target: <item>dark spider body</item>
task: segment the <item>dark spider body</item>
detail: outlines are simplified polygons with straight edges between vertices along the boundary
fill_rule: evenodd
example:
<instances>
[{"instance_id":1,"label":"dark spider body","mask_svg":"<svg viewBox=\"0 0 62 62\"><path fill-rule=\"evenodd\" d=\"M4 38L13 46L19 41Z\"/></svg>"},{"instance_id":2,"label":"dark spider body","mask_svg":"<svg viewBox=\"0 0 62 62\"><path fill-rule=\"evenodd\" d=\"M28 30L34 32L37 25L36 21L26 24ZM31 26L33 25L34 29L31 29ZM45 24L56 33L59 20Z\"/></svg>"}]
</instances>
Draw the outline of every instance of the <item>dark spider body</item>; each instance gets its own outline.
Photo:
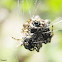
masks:
<instances>
[{"instance_id":1,"label":"dark spider body","mask_svg":"<svg viewBox=\"0 0 62 62\"><path fill-rule=\"evenodd\" d=\"M39 21L33 21L32 23L33 27L32 28L29 24L28 33L32 33L31 37L29 38L26 37L30 35L27 35L24 40L23 44L25 48L31 51L36 50L38 52L40 51L38 50L42 47L42 43L46 44L50 42L52 37L51 33L52 33L50 30L50 29L46 23L45 25L44 21L41 23L44 23L44 24L39 23L41 22ZM40 26L41 25L42 25L42 27ZM35 27L36 27L36 28L35 29Z\"/></svg>"},{"instance_id":2,"label":"dark spider body","mask_svg":"<svg viewBox=\"0 0 62 62\"><path fill-rule=\"evenodd\" d=\"M30 19L24 24L23 25L22 32L24 37L21 38L23 39L16 39L12 37L14 39L19 41L20 40L24 41L22 42L23 43L19 45L24 45L25 48L31 51L36 50L38 53L41 47L42 47L42 43L46 44L51 42L51 39L53 35L53 25L52 27L52 31L49 26L50 26L50 21L48 20L44 20L39 17L40 16L36 16L32 19Z\"/></svg>"}]
</instances>

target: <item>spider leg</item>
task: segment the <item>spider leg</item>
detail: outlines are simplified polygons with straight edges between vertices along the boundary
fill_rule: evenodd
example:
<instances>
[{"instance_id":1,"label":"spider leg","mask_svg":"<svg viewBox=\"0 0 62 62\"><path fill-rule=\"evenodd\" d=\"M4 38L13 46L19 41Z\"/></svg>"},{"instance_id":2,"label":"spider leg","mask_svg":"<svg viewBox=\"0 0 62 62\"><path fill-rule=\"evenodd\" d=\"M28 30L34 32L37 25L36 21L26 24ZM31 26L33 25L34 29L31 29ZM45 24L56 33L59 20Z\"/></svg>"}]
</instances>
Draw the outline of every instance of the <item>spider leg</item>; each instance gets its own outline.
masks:
<instances>
[{"instance_id":1,"label":"spider leg","mask_svg":"<svg viewBox=\"0 0 62 62\"><path fill-rule=\"evenodd\" d=\"M51 36L55 35L53 33L53 25L52 25Z\"/></svg>"},{"instance_id":2,"label":"spider leg","mask_svg":"<svg viewBox=\"0 0 62 62\"><path fill-rule=\"evenodd\" d=\"M11 38L18 41L21 41L23 39L17 39L13 37Z\"/></svg>"},{"instance_id":3,"label":"spider leg","mask_svg":"<svg viewBox=\"0 0 62 62\"><path fill-rule=\"evenodd\" d=\"M23 39L17 39L13 37L11 38L18 41L20 41L22 42L19 42L19 43L16 47L22 46L23 44L23 42L21 40Z\"/></svg>"},{"instance_id":4,"label":"spider leg","mask_svg":"<svg viewBox=\"0 0 62 62\"><path fill-rule=\"evenodd\" d=\"M52 26L52 33L53 31L53 24Z\"/></svg>"}]
</instances>

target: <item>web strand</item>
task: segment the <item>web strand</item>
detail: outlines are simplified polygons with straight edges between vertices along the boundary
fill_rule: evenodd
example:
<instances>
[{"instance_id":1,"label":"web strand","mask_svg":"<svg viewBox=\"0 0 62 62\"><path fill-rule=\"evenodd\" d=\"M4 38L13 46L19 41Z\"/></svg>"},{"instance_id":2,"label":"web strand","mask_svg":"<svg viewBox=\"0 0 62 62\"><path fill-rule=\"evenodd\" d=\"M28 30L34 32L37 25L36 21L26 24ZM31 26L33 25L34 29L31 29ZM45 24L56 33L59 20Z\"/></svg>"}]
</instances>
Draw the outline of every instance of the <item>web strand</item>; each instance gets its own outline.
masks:
<instances>
[{"instance_id":1,"label":"web strand","mask_svg":"<svg viewBox=\"0 0 62 62\"><path fill-rule=\"evenodd\" d=\"M28 1L26 0L28 9L30 17L31 19L31 13L28 3Z\"/></svg>"},{"instance_id":2,"label":"web strand","mask_svg":"<svg viewBox=\"0 0 62 62\"><path fill-rule=\"evenodd\" d=\"M55 23L54 24L53 22L53 26L61 22L62 22L62 20L59 21ZM52 25L48 26L51 27Z\"/></svg>"},{"instance_id":3,"label":"web strand","mask_svg":"<svg viewBox=\"0 0 62 62\"><path fill-rule=\"evenodd\" d=\"M51 22L51 24L55 23L62 19L60 16L59 18L58 18Z\"/></svg>"},{"instance_id":4,"label":"web strand","mask_svg":"<svg viewBox=\"0 0 62 62\"><path fill-rule=\"evenodd\" d=\"M22 8L22 14L24 18L24 8ZM24 7L24 0L22 0L22 3Z\"/></svg>"},{"instance_id":5,"label":"web strand","mask_svg":"<svg viewBox=\"0 0 62 62\"><path fill-rule=\"evenodd\" d=\"M18 0L18 5L17 3L18 9L18 13L20 17L20 0Z\"/></svg>"},{"instance_id":6,"label":"web strand","mask_svg":"<svg viewBox=\"0 0 62 62\"><path fill-rule=\"evenodd\" d=\"M34 4L33 13L35 12L37 3L38 0L35 0ZM33 14L32 13L32 15L33 15Z\"/></svg>"},{"instance_id":7,"label":"web strand","mask_svg":"<svg viewBox=\"0 0 62 62\"><path fill-rule=\"evenodd\" d=\"M40 1L38 4L34 9L33 17L35 15L37 11L40 4ZM37 5L38 0L36 3Z\"/></svg>"}]
</instances>

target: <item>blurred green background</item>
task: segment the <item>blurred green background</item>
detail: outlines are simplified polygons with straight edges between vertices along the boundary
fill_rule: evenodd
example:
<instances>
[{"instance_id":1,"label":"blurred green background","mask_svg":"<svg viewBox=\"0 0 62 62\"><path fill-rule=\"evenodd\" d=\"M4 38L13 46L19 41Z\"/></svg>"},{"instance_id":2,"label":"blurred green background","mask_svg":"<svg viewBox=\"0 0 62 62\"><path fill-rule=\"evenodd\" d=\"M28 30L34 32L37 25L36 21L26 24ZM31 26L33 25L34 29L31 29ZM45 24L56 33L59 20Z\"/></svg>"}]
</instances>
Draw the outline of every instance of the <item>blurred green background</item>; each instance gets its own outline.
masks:
<instances>
[{"instance_id":1,"label":"blurred green background","mask_svg":"<svg viewBox=\"0 0 62 62\"><path fill-rule=\"evenodd\" d=\"M54 23L55 23L61 21L62 18L62 0L0 0L0 62L4 62L2 61L9 62L62 62L62 30L55 31L54 34L53 39L52 37L51 43L49 43L45 45L43 43L43 47L41 48L39 53L35 52L37 51L31 51L33 52L26 50L23 46L17 47L16 47L18 44L18 42L10 37L21 38L21 31L23 23L29 19L34 15L38 15L43 19L50 19L52 23L53 22L55 22L52 24L54 24L54 30L57 29L62 29L62 22L56 24L56 26ZM59 18L60 16L61 18ZM58 21L57 20L58 18Z\"/></svg>"}]
</instances>

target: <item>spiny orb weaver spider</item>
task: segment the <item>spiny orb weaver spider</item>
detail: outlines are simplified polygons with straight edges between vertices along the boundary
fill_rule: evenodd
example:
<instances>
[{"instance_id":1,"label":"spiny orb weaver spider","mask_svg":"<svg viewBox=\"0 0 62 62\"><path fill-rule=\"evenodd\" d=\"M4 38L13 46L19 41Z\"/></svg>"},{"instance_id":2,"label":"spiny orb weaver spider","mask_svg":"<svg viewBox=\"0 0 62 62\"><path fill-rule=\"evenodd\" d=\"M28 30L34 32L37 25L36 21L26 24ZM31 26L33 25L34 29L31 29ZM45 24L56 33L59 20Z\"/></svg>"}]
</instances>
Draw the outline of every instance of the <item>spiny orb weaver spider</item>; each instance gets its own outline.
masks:
<instances>
[{"instance_id":1,"label":"spiny orb weaver spider","mask_svg":"<svg viewBox=\"0 0 62 62\"><path fill-rule=\"evenodd\" d=\"M27 49L31 51L36 50L38 52L40 51L38 50L42 47L42 43L46 44L51 42L51 39L53 35L53 24L52 27L52 31L49 26L50 26L50 21L48 20L44 20L39 17L40 16L36 16L30 19L24 24L23 25L22 32L24 35L23 39L22 37L23 43L22 45ZM15 40L19 40L21 39L17 39ZM16 38L11 37L14 39Z\"/></svg>"}]
</instances>

